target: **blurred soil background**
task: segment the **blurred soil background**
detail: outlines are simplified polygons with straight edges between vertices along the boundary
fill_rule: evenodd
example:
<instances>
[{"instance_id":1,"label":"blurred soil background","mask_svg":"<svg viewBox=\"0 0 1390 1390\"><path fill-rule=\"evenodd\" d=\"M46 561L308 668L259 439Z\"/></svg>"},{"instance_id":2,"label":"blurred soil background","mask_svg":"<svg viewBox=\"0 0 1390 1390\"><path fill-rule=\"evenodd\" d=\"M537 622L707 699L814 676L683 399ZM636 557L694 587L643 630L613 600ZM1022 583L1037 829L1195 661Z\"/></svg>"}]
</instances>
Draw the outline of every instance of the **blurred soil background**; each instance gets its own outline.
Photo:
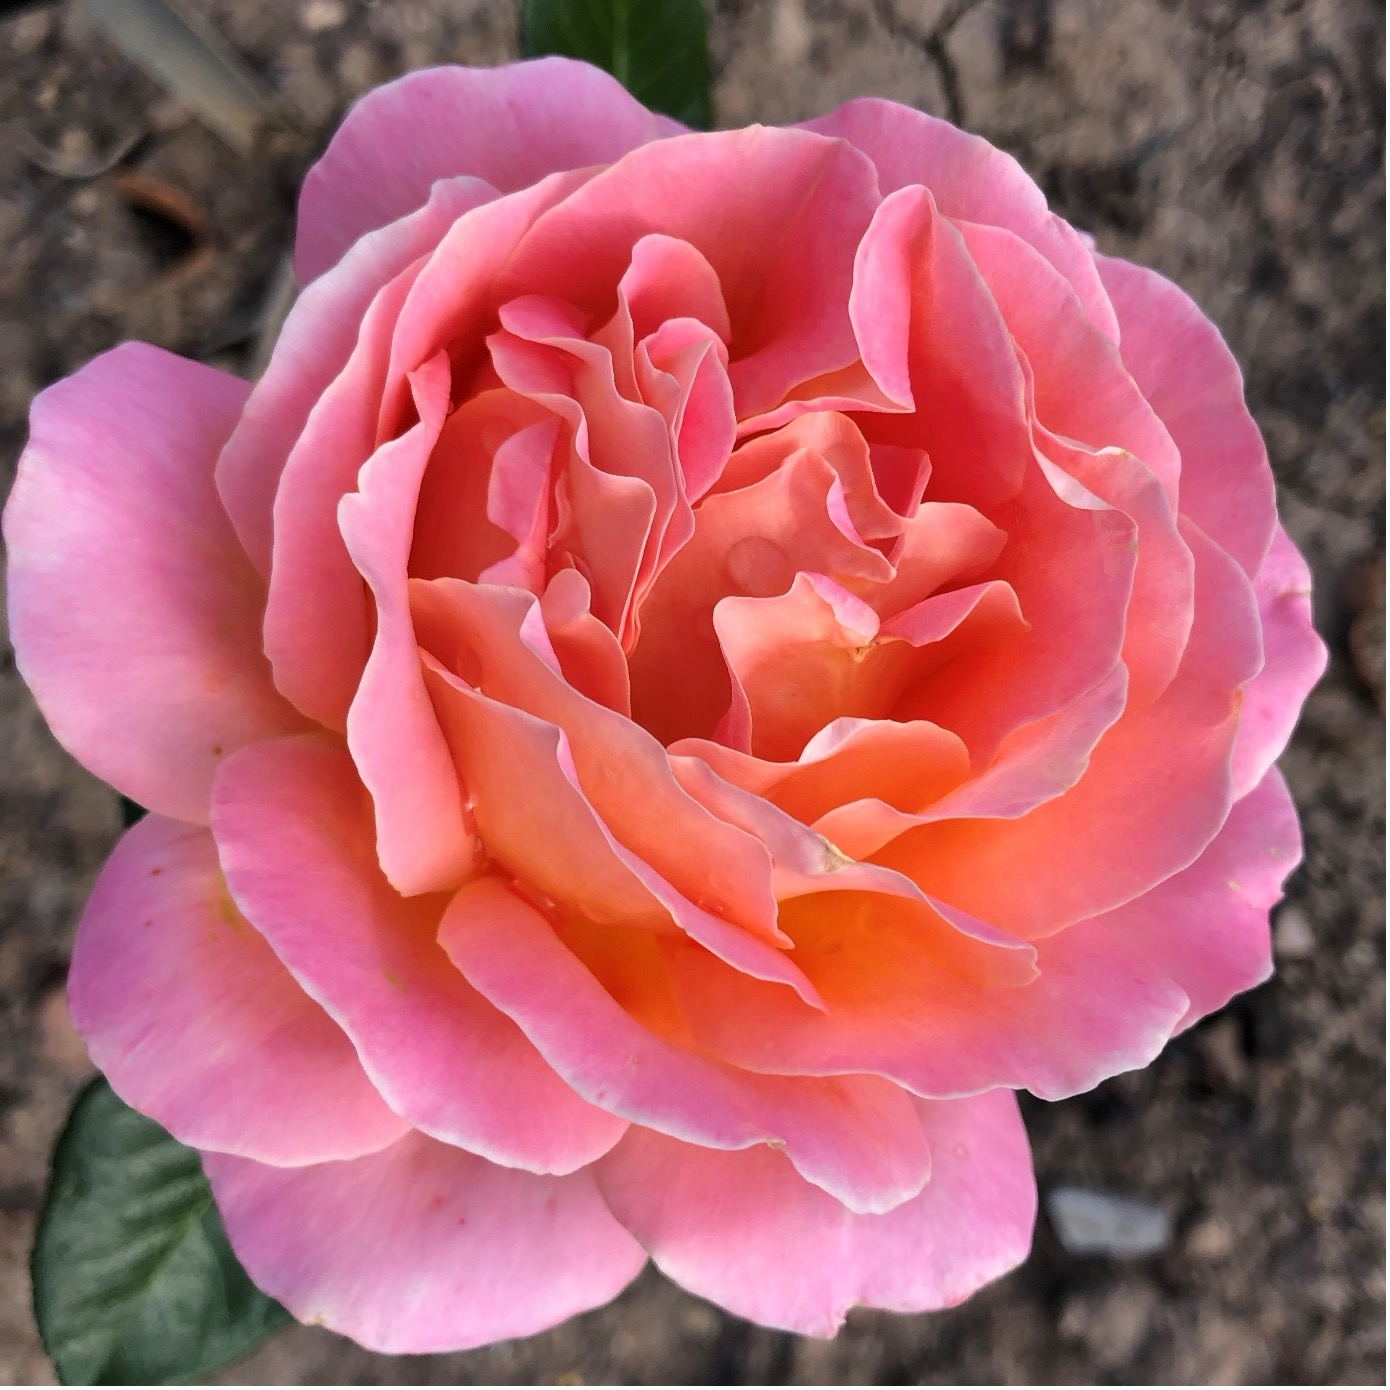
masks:
<instances>
[{"instance_id":1,"label":"blurred soil background","mask_svg":"<svg viewBox=\"0 0 1390 1390\"><path fill-rule=\"evenodd\" d=\"M615 1305L532 1339L458 1356L381 1358L317 1329L294 1328L222 1376L229 1383L1010 1383L1384 1383L1384 172L1384 11L1370 0L721 0L711 22L719 124L792 122L864 93L886 96L953 118L1017 155L1065 216L1095 234L1101 248L1158 268L1184 286L1219 324L1237 355L1278 476L1282 515L1313 566L1318 624L1333 656L1283 765L1303 814L1308 854L1275 918L1276 978L1172 1045L1154 1066L1063 1104L1024 1103L1044 1195L1063 1185L1128 1196L1158 1209L1162 1250L1137 1258L1069 1253L1044 1215L1029 1264L954 1312L908 1319L859 1311L831 1343L751 1328L647 1273ZM130 336L247 373L304 170L354 96L413 67L443 62L492 64L514 57L515 11L506 0L192 0L292 113L294 128L269 129L249 155L233 153L68 7L37 8L0 19L0 466L7 489L32 393ZM52 1141L89 1064L65 1014L62 985L78 910L121 824L116 796L70 761L49 737L4 648L0 679L0 1383L50 1380L31 1320L26 1261Z\"/></svg>"}]
</instances>

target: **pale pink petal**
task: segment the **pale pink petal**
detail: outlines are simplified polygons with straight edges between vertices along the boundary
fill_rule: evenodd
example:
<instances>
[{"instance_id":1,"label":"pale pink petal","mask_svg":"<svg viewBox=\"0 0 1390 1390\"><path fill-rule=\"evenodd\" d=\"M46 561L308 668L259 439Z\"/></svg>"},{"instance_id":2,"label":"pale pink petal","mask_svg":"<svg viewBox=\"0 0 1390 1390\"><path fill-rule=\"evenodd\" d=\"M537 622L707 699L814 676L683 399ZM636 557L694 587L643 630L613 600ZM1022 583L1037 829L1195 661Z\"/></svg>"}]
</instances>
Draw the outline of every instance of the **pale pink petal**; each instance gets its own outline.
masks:
<instances>
[{"instance_id":1,"label":"pale pink petal","mask_svg":"<svg viewBox=\"0 0 1390 1390\"><path fill-rule=\"evenodd\" d=\"M318 163L307 174L299 202L295 270L301 285L324 273L361 236L417 210L438 180L465 174L485 181L504 194L522 189L553 173L611 162L639 145L684 131L684 126L642 107L608 74L584 63L553 56L489 69L454 66L420 70L372 91L354 105Z\"/></svg>"},{"instance_id":2,"label":"pale pink petal","mask_svg":"<svg viewBox=\"0 0 1390 1390\"><path fill-rule=\"evenodd\" d=\"M658 233L640 238L632 248L630 263L618 285L619 298L627 306L633 341L638 341L657 331L668 319L693 318L706 325L727 344L733 332L718 275L707 259L687 241Z\"/></svg>"},{"instance_id":3,"label":"pale pink petal","mask_svg":"<svg viewBox=\"0 0 1390 1390\"><path fill-rule=\"evenodd\" d=\"M496 456L516 436L556 422L556 416L509 390L493 388L480 391L453 409L444 424L420 485L408 569L409 575L427 579L448 576L477 580L484 571L515 554L517 540L488 517Z\"/></svg>"},{"instance_id":4,"label":"pale pink petal","mask_svg":"<svg viewBox=\"0 0 1390 1390\"><path fill-rule=\"evenodd\" d=\"M261 647L262 589L222 509L212 480L216 456L244 406L248 387L235 378L141 344L127 343L39 395L32 409L30 438L4 513L10 638L19 669L56 737L87 768L145 807L182 820L206 824L211 779L224 756L245 743L296 730L303 723L275 691Z\"/></svg>"},{"instance_id":5,"label":"pale pink petal","mask_svg":"<svg viewBox=\"0 0 1390 1390\"><path fill-rule=\"evenodd\" d=\"M580 1100L543 1061L512 1023L471 989L439 948L434 936L444 904L439 897L404 899L393 892L376 866L370 804L346 754L317 736L257 745L228 761L215 791L214 832L231 896L304 988L318 1000L351 1038L373 1083L396 1112L430 1135L496 1161L537 1172L573 1172L610 1147L624 1128L622 1122Z\"/></svg>"},{"instance_id":6,"label":"pale pink petal","mask_svg":"<svg viewBox=\"0 0 1390 1390\"><path fill-rule=\"evenodd\" d=\"M857 1211L889 1211L919 1192L928 1176L930 1158L906 1095L886 1082L864 1076L827 1079L762 1077L740 1072L658 1037L615 1001L537 911L497 886L488 889L494 899L508 898L509 911L494 902L485 913L451 909L441 929L440 941L470 982L517 1023L546 1058L580 1094L608 1110L672 1136L711 1147L737 1149L769 1144L783 1148L798 1172Z\"/></svg>"},{"instance_id":7,"label":"pale pink petal","mask_svg":"<svg viewBox=\"0 0 1390 1390\"><path fill-rule=\"evenodd\" d=\"M416 1134L371 1157L292 1170L277 1169L219 1154L204 1154L204 1165L234 1250L256 1284L287 1307L300 1323L328 1327L375 1351L396 1354L454 1351L539 1332L616 1296L646 1263L642 1248L609 1213L588 1171L561 1177L541 1176L498 1165Z\"/></svg>"},{"instance_id":8,"label":"pale pink petal","mask_svg":"<svg viewBox=\"0 0 1390 1390\"><path fill-rule=\"evenodd\" d=\"M1128 371L1116 343L1088 319L1075 289L1044 256L1013 233L1000 227L962 223L958 229L975 265L987 285L1018 347L1031 366L1037 417L1047 429L1097 449L1117 447L1136 455L1163 485L1170 501L1176 503L1182 460L1174 440Z\"/></svg>"},{"instance_id":9,"label":"pale pink petal","mask_svg":"<svg viewBox=\"0 0 1390 1390\"><path fill-rule=\"evenodd\" d=\"M352 1158L387 1147L409 1130L373 1089L346 1035L294 980L255 929L242 918L227 895L212 838L206 830L148 815L125 833L98 879L77 932L68 984L71 1015L95 1063L125 1102L158 1121L183 1143L281 1166Z\"/></svg>"},{"instance_id":10,"label":"pale pink petal","mask_svg":"<svg viewBox=\"0 0 1390 1390\"><path fill-rule=\"evenodd\" d=\"M447 347L455 375L464 380L472 364L459 354L459 343L482 345L483 326L496 310L490 292L498 269L515 249L517 238L544 208L578 184L586 175L558 175L518 194L501 197L458 216L438 245L383 286L367 306L352 353L314 403L281 473L274 503L274 551L264 632L277 685L298 708L330 728L342 729L372 644L371 614L363 586L337 528L337 503L354 485L358 470L380 443L404 433L418 417L410 375Z\"/></svg>"},{"instance_id":11,"label":"pale pink petal","mask_svg":"<svg viewBox=\"0 0 1390 1390\"><path fill-rule=\"evenodd\" d=\"M1253 583L1259 606L1265 658L1264 668L1245 688L1233 759L1234 794L1238 799L1255 787L1288 743L1304 700L1326 667L1327 651L1312 625L1311 578L1308 567L1283 528L1277 526L1273 540Z\"/></svg>"},{"instance_id":12,"label":"pale pink petal","mask_svg":"<svg viewBox=\"0 0 1390 1390\"><path fill-rule=\"evenodd\" d=\"M849 141L873 159L884 196L910 185L925 185L947 217L1007 228L1032 245L1073 284L1094 323L1114 341L1119 338L1115 315L1084 239L1072 227L1048 211L1044 194L1015 160L980 137L965 132L943 120L890 101L862 97L805 124L808 129Z\"/></svg>"},{"instance_id":13,"label":"pale pink petal","mask_svg":"<svg viewBox=\"0 0 1390 1390\"><path fill-rule=\"evenodd\" d=\"M357 242L329 276L322 277L299 296L281 330L274 351L217 463L217 487L244 547L263 576L270 573L274 499L285 464L316 403L348 361L364 327L364 315L380 290L436 246L455 219L497 195L494 188L475 179L460 178L439 181L419 209ZM375 330L390 335L390 317L376 321ZM377 402L368 401L374 417Z\"/></svg>"},{"instance_id":14,"label":"pale pink petal","mask_svg":"<svg viewBox=\"0 0 1390 1390\"><path fill-rule=\"evenodd\" d=\"M625 717L630 716L630 685L627 659L617 638L592 612L590 587L580 571L567 567L554 575L541 597L542 618L565 680L586 698L609 707Z\"/></svg>"},{"instance_id":15,"label":"pale pink petal","mask_svg":"<svg viewBox=\"0 0 1390 1390\"><path fill-rule=\"evenodd\" d=\"M426 691L409 610L407 570L420 482L443 422L448 400L448 362L441 355L417 374L436 383L433 390L421 385L422 418L406 435L379 448L359 475L358 490L339 502L339 525L348 550L376 598L376 631L372 651L347 717L347 741L359 774L373 798L377 831L377 855L384 875L405 896L456 886L476 859L477 846L463 807L457 774Z\"/></svg>"},{"instance_id":16,"label":"pale pink petal","mask_svg":"<svg viewBox=\"0 0 1390 1390\"><path fill-rule=\"evenodd\" d=\"M1120 321L1120 349L1124 363L1178 446L1182 459L1180 509L1238 561L1249 577L1255 577L1277 525L1274 482L1260 433L1246 406L1240 369L1217 329L1183 291L1157 273L1117 259L1097 255L1096 263Z\"/></svg>"},{"instance_id":17,"label":"pale pink petal","mask_svg":"<svg viewBox=\"0 0 1390 1390\"><path fill-rule=\"evenodd\" d=\"M585 185L594 170L557 173L459 217L434 248L394 321L389 363L379 392L360 406L372 412L378 439L399 433L410 417L408 373L443 349L448 351L461 381L484 363L484 337L496 327L498 306L530 288L508 290L498 282L518 250L518 242L539 217Z\"/></svg>"},{"instance_id":18,"label":"pale pink petal","mask_svg":"<svg viewBox=\"0 0 1390 1390\"><path fill-rule=\"evenodd\" d=\"M834 1336L850 1307L860 1305L900 1312L920 1312L952 1307L1023 1261L1030 1247L1037 1202L1026 1135L1013 1096L1001 1091L965 1100L917 1103L918 1116L934 1156L932 1179L919 1195L886 1215L856 1215L801 1179L782 1155L762 1148L725 1154L635 1128L596 1168L602 1192L611 1209L645 1246L659 1268L680 1286L756 1323L816 1336Z\"/></svg>"}]
</instances>

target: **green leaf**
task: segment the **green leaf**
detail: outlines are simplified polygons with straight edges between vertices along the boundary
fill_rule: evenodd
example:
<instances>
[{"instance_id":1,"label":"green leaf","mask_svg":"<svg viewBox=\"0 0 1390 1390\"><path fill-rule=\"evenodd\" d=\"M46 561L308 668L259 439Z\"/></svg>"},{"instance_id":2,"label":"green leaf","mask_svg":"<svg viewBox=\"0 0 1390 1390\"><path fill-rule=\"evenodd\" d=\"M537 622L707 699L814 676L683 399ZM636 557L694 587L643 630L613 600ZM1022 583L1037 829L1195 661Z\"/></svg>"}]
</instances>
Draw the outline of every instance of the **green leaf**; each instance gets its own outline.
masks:
<instances>
[{"instance_id":1,"label":"green leaf","mask_svg":"<svg viewBox=\"0 0 1390 1390\"><path fill-rule=\"evenodd\" d=\"M582 59L610 72L642 103L697 129L709 129L712 119L706 16L702 0L522 0L520 19L520 47L526 57L556 54Z\"/></svg>"},{"instance_id":2,"label":"green leaf","mask_svg":"<svg viewBox=\"0 0 1390 1390\"><path fill-rule=\"evenodd\" d=\"M122 822L123 826L127 828L133 825L146 814L146 809L124 795L120 796Z\"/></svg>"},{"instance_id":3,"label":"green leaf","mask_svg":"<svg viewBox=\"0 0 1390 1390\"><path fill-rule=\"evenodd\" d=\"M180 1144L156 1123L128 1108L99 1077L78 1096L56 1149L50 1183L31 1258L35 1314L42 1340L63 1384L163 1384L198 1379L243 1354L288 1321L288 1314L253 1285L231 1251L196 1152Z\"/></svg>"}]
</instances>

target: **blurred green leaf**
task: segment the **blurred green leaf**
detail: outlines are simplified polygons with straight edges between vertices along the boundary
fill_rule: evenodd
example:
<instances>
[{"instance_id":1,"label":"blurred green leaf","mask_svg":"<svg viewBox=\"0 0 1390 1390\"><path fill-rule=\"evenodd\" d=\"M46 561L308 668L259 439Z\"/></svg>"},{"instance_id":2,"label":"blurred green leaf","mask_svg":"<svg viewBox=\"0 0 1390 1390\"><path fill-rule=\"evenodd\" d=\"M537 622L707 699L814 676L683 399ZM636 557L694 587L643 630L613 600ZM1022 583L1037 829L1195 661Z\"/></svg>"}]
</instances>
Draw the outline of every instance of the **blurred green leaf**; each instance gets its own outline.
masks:
<instances>
[{"instance_id":1,"label":"blurred green leaf","mask_svg":"<svg viewBox=\"0 0 1390 1390\"><path fill-rule=\"evenodd\" d=\"M286 1311L255 1288L231 1251L197 1154L118 1099L104 1079L98 1077L78 1097L56 1149L50 1183L31 1258L35 1316L44 1345L63 1384L163 1384L198 1379L243 1354L289 1320Z\"/></svg>"},{"instance_id":2,"label":"blurred green leaf","mask_svg":"<svg viewBox=\"0 0 1390 1390\"><path fill-rule=\"evenodd\" d=\"M175 0L79 0L79 7L125 55L165 87L200 120L242 155L250 152L261 124L273 114L273 97L224 39L201 17Z\"/></svg>"},{"instance_id":3,"label":"blurred green leaf","mask_svg":"<svg viewBox=\"0 0 1390 1390\"><path fill-rule=\"evenodd\" d=\"M522 0L520 19L520 47L526 57L556 54L582 59L613 74L643 104L695 128L708 129L713 124L706 16L702 0Z\"/></svg>"},{"instance_id":4,"label":"blurred green leaf","mask_svg":"<svg viewBox=\"0 0 1390 1390\"><path fill-rule=\"evenodd\" d=\"M128 828L133 825L147 814L146 809L131 799L121 795L120 800L122 823L124 827Z\"/></svg>"}]
</instances>

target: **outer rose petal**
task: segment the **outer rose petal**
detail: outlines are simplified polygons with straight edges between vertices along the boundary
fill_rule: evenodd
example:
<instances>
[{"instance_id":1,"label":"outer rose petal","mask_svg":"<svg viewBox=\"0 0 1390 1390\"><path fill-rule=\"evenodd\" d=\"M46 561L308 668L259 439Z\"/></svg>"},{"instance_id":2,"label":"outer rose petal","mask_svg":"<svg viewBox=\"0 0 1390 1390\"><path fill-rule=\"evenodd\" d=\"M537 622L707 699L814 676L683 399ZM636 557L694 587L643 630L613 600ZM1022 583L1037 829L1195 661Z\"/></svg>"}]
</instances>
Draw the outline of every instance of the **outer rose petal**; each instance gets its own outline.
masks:
<instances>
[{"instance_id":1,"label":"outer rose petal","mask_svg":"<svg viewBox=\"0 0 1390 1390\"><path fill-rule=\"evenodd\" d=\"M1248 576L1255 576L1276 527L1275 488L1262 437L1244 402L1242 377L1237 363L1215 327L1185 293L1158 273L1119 260L1097 255L1096 262L1119 319L1121 358L1177 445L1182 457L1180 509L1238 561Z\"/></svg>"},{"instance_id":2,"label":"outer rose petal","mask_svg":"<svg viewBox=\"0 0 1390 1390\"><path fill-rule=\"evenodd\" d=\"M210 1153L203 1161L234 1249L257 1285L286 1305L301 1323L326 1325L371 1349L391 1354L458 1350L537 1332L614 1298L646 1262L641 1248L608 1212L588 1171L564 1177L544 1177L503 1167L416 1134L375 1155L353 1161L286 1170Z\"/></svg>"},{"instance_id":3,"label":"outer rose petal","mask_svg":"<svg viewBox=\"0 0 1390 1390\"><path fill-rule=\"evenodd\" d=\"M240 917L226 893L210 834L151 814L127 831L100 875L78 930L68 987L73 1018L95 1062L125 1101L157 1120L186 1145L229 1152L274 1165L294 1165L357 1157L387 1147L409 1130L373 1089L346 1035L291 977L263 939Z\"/></svg>"},{"instance_id":4,"label":"outer rose petal","mask_svg":"<svg viewBox=\"0 0 1390 1390\"><path fill-rule=\"evenodd\" d=\"M854 100L805 124L806 129L848 141L873 159L884 196L909 185L925 185L947 217L1007 228L1034 246L1074 285L1092 321L1113 340L1118 338L1116 318L1089 251L1079 233L1048 211L1043 193L1013 157L949 123L891 101L869 98Z\"/></svg>"},{"instance_id":5,"label":"outer rose petal","mask_svg":"<svg viewBox=\"0 0 1390 1390\"><path fill-rule=\"evenodd\" d=\"M1325 668L1328 652L1312 626L1311 579L1308 566L1281 526L1276 528L1274 538L1253 583L1260 612L1265 656L1264 667L1245 689L1232 764L1235 797L1242 797L1259 782L1289 741L1303 702Z\"/></svg>"},{"instance_id":6,"label":"outer rose petal","mask_svg":"<svg viewBox=\"0 0 1390 1390\"><path fill-rule=\"evenodd\" d=\"M299 202L295 262L296 278L304 285L329 269L360 236L410 213L425 202L435 181L463 174L483 179L503 193L519 190L552 173L612 162L636 146L685 131L683 125L644 109L612 76L587 64L558 56L489 69L442 67L415 72L371 92L354 105L321 158L306 176Z\"/></svg>"},{"instance_id":7,"label":"outer rose petal","mask_svg":"<svg viewBox=\"0 0 1390 1390\"><path fill-rule=\"evenodd\" d=\"M270 574L274 500L284 466L317 401L348 361L364 327L364 316L380 289L433 249L458 217L496 196L493 187L476 179L460 178L438 181L429 192L429 201L406 217L360 239L335 267L335 275L322 278L301 294L283 325L273 354L217 464L217 487L245 548L262 575Z\"/></svg>"},{"instance_id":8,"label":"outer rose petal","mask_svg":"<svg viewBox=\"0 0 1390 1390\"><path fill-rule=\"evenodd\" d=\"M1282 884L1303 855L1296 811L1280 774L1271 769L1254 790L1237 802L1218 836L1192 865L1131 904L1071 931L1102 926L1114 940L1146 953L1149 973L1168 976L1189 995L1189 1008L1177 1025L1177 1031L1223 1006L1237 993L1262 983L1272 972L1269 911L1282 895Z\"/></svg>"},{"instance_id":9,"label":"outer rose petal","mask_svg":"<svg viewBox=\"0 0 1390 1390\"><path fill-rule=\"evenodd\" d=\"M625 1127L621 1121L584 1102L562 1082L511 1022L478 995L457 972L433 939L444 901L438 897L402 899L391 890L376 865L367 799L346 754L313 736L251 747L229 761L216 789L213 822L230 893L305 989L327 1009L357 1046L365 1068L391 1107L424 1132L496 1161L537 1172L572 1172L611 1147Z\"/></svg>"},{"instance_id":10,"label":"outer rose petal","mask_svg":"<svg viewBox=\"0 0 1390 1390\"><path fill-rule=\"evenodd\" d=\"M703 1149L636 1128L597 1167L600 1186L611 1209L646 1247L661 1270L688 1290L759 1323L817 1336L833 1336L854 1304L909 1313L951 1307L1022 1261L1028 1254L1037 1201L1026 1137L1013 1095L999 1090L969 1100L917 1103L917 1109L934 1157L932 1178L919 1195L886 1215L856 1215L799 1177L783 1155L765 1148L728 1153Z\"/></svg>"},{"instance_id":11,"label":"outer rose petal","mask_svg":"<svg viewBox=\"0 0 1390 1390\"><path fill-rule=\"evenodd\" d=\"M243 744L297 730L303 723L274 690L260 644L261 592L213 488L213 464L246 399L246 383L143 344L125 344L44 392L34 403L30 436L5 513L10 631L19 669L59 741L93 773L149 808L184 821L206 823L211 781L222 756Z\"/></svg>"}]
</instances>

